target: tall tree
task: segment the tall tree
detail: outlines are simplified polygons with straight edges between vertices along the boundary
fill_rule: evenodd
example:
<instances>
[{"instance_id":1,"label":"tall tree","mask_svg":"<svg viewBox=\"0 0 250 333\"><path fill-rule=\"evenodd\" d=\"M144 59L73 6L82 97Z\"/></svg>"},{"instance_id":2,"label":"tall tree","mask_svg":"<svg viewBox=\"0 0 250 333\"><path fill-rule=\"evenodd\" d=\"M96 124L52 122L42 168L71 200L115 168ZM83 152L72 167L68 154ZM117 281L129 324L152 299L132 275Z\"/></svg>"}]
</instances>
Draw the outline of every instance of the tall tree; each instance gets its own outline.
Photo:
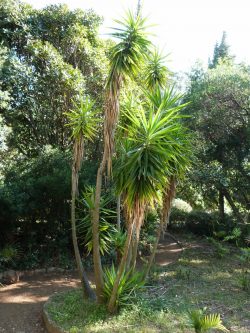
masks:
<instances>
[{"instance_id":1,"label":"tall tree","mask_svg":"<svg viewBox=\"0 0 250 333\"><path fill-rule=\"evenodd\" d=\"M92 299L95 299L95 295L93 291L90 286L87 276L82 263L77 241L76 220L76 200L78 196L79 189L78 188L79 174L84 155L84 146L85 140L93 140L96 133L96 126L97 122L96 117L96 112L93 108L93 102L89 98L81 99L80 105L75 105L75 109L74 109L66 114L69 119L69 125L72 129L72 137L74 141L73 148L72 176L72 188L71 211L71 217L72 237L76 261L80 278L82 282L83 289L86 296Z\"/></svg>"},{"instance_id":2,"label":"tall tree","mask_svg":"<svg viewBox=\"0 0 250 333\"><path fill-rule=\"evenodd\" d=\"M224 30L223 32L221 41L218 45L218 43L215 44L213 58L211 62L209 59L209 68L215 68L218 64L220 60L230 59L234 58L230 55L229 50L230 48L226 41L227 35L227 34Z\"/></svg>"},{"instance_id":3,"label":"tall tree","mask_svg":"<svg viewBox=\"0 0 250 333\"><path fill-rule=\"evenodd\" d=\"M124 253L120 264L118 270L111 297L110 298L108 307L110 312L115 311L115 301L121 276L125 270L130 246L133 246L134 257L128 265L130 270L134 270L135 261L142 223L143 223L146 206L152 205L157 198L159 191L163 191L168 176L168 172L171 168L171 160L181 147L182 142L176 140L180 131L180 124L178 120L181 116L177 113L180 107L165 109L163 105L152 108L151 100L146 99L147 104L139 108L136 114L132 110L128 111L127 116L129 125L127 138L122 141L122 148L123 154L120 154L115 166L116 184L118 193L123 193L124 199L126 206L128 221L127 220L128 235L124 249ZM135 229L136 241L134 245L132 242L132 236Z\"/></svg>"},{"instance_id":4,"label":"tall tree","mask_svg":"<svg viewBox=\"0 0 250 333\"><path fill-rule=\"evenodd\" d=\"M146 56L148 48L150 44L145 31L145 20L140 16L135 17L131 12L128 12L126 17L123 21L115 20L121 26L111 35L121 41L111 49L110 60L110 70L106 86L106 102L105 109L104 132L104 149L101 163L97 173L96 187L95 206L93 213L93 256L98 300L102 303L103 293L103 276L99 245L99 222L100 200L102 184L102 180L106 167L110 176L112 166L111 163L114 150L114 136L119 114L119 98L121 87L126 81L127 77L134 77Z\"/></svg>"},{"instance_id":5,"label":"tall tree","mask_svg":"<svg viewBox=\"0 0 250 333\"><path fill-rule=\"evenodd\" d=\"M249 153L250 149L249 142L249 120L250 112L248 100L250 76L249 67L244 65L238 65L231 63L222 63L193 79L191 75L191 83L186 98L192 102L185 110L192 117L187 119L190 128L194 130L195 144L195 152L197 157L195 167L191 169L189 174L192 185L202 196L205 207L211 209L220 209L222 219L224 214L223 208L225 197L234 214L239 221L243 221L243 215L240 214L241 211L245 216L249 210L249 190L250 186L249 171Z\"/></svg>"},{"instance_id":6,"label":"tall tree","mask_svg":"<svg viewBox=\"0 0 250 333\"><path fill-rule=\"evenodd\" d=\"M100 108L103 104L103 96L104 82L106 77L108 64L106 55L107 49L106 42L100 40L97 36L101 18L92 11L71 10L65 5L55 5L39 9L35 9L17 0L3 0L0 4L0 43L8 50L0 75L2 90L11 97L9 109L5 104L0 105L4 123L13 129L8 135L9 141L9 148L14 148L29 156L37 155L47 144L64 150L69 146L68 131L65 127L66 120L64 114L68 110L72 108L72 101L85 92L95 100Z\"/></svg>"}]
</instances>

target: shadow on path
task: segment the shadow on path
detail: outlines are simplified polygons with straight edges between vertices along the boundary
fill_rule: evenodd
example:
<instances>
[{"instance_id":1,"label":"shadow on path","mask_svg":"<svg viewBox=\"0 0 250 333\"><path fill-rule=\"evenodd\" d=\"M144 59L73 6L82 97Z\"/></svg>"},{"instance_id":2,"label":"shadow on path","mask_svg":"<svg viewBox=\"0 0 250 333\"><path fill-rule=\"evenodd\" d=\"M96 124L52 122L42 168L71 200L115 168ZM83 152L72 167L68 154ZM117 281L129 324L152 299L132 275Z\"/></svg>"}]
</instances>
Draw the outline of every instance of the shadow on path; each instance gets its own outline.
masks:
<instances>
[{"instance_id":1,"label":"shadow on path","mask_svg":"<svg viewBox=\"0 0 250 333\"><path fill-rule=\"evenodd\" d=\"M75 274L51 274L35 275L30 278L25 279L15 284L4 287L0 289L0 332L11 333L13 332L18 333L43 333L47 332L44 328L42 320L41 311L43 303L47 300L49 296L56 292L64 291L79 285L79 282Z\"/></svg>"},{"instance_id":2,"label":"shadow on path","mask_svg":"<svg viewBox=\"0 0 250 333\"><path fill-rule=\"evenodd\" d=\"M65 291L80 285L76 274L62 273L47 273L49 274L35 275L29 278L24 279L18 283L0 288L0 333L47 333L42 322L42 306L53 293ZM165 266L177 260L182 250L173 240L167 238L159 244L156 256L156 265Z\"/></svg>"}]
</instances>

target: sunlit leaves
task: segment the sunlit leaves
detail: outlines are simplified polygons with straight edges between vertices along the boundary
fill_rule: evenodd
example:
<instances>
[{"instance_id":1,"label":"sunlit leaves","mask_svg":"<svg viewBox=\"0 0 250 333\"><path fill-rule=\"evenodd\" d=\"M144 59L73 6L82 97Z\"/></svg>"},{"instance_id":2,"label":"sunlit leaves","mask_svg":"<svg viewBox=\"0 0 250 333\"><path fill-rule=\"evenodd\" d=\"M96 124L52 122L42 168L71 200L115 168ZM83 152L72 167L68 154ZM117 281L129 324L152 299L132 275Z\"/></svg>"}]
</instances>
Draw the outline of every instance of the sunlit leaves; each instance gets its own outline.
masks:
<instances>
[{"instance_id":1,"label":"sunlit leaves","mask_svg":"<svg viewBox=\"0 0 250 333\"><path fill-rule=\"evenodd\" d=\"M97 132L98 119L97 116L97 110L94 109L94 102L88 97L80 99L79 103L74 103L75 108L70 112L65 113L69 120L68 126L72 128L72 134L73 138L77 139L81 136L89 140L93 140Z\"/></svg>"},{"instance_id":2,"label":"sunlit leaves","mask_svg":"<svg viewBox=\"0 0 250 333\"><path fill-rule=\"evenodd\" d=\"M158 108L152 108L152 101L149 97L144 107L138 105L136 113L134 110L127 110L124 115L130 125L124 128L127 132L127 136L123 142L120 152L120 156L116 165L116 173L117 191L126 193L126 199L129 206L133 203L136 198L149 203L156 198L159 191L166 185L167 177L173 173L177 175L188 165L190 156L189 151L188 136L180 121L183 116L178 112L186 105L176 105L177 99L172 95L168 93L169 99L165 98Z\"/></svg>"},{"instance_id":3,"label":"sunlit leaves","mask_svg":"<svg viewBox=\"0 0 250 333\"><path fill-rule=\"evenodd\" d=\"M152 89L153 89L158 86L158 87L162 87L166 84L167 78L170 73L170 72L167 68L165 63L166 59L166 56L164 56L157 50L155 50L151 53L150 53L145 65L145 67L143 73L143 78L147 88Z\"/></svg>"},{"instance_id":4,"label":"sunlit leaves","mask_svg":"<svg viewBox=\"0 0 250 333\"><path fill-rule=\"evenodd\" d=\"M110 62L111 66L110 73L108 80L108 85L112 88L113 80L119 78L122 74L123 78L127 76L130 77L136 74L142 62L146 56L146 52L150 44L146 31L146 19L140 16L134 17L133 13L129 11L123 21L115 20L115 22L119 24L119 28L113 28L114 32L110 35L116 38L120 41L111 49Z\"/></svg>"}]
</instances>

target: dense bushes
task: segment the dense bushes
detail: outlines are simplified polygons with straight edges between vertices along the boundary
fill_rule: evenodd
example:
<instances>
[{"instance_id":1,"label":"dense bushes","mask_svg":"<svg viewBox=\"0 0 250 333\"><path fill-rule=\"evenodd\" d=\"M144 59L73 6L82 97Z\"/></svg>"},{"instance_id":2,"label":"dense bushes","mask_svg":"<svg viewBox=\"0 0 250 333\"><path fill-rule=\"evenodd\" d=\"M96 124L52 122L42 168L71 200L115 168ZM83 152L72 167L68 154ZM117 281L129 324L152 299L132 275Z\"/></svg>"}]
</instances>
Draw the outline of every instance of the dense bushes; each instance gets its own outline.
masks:
<instances>
[{"instance_id":1,"label":"dense bushes","mask_svg":"<svg viewBox=\"0 0 250 333\"><path fill-rule=\"evenodd\" d=\"M60 151L55 149L48 149L36 158L27 160L26 158L19 159L5 170L5 178L3 182L0 186L0 231L1 239L0 244L0 249L9 244L14 244L21 248L24 255L20 261L20 266L33 267L45 264L60 264L61 260L61 254L65 253L65 248L71 247L70 230L70 226L69 222L70 214L71 158L69 153ZM91 169L86 162L80 178L80 188L84 188L84 184L93 182L95 169L92 162Z\"/></svg>"},{"instance_id":2,"label":"dense bushes","mask_svg":"<svg viewBox=\"0 0 250 333\"><path fill-rule=\"evenodd\" d=\"M173 207L170 218L169 227L173 230L184 230L189 231L197 235L204 236L214 236L215 233L224 231L225 235L231 232L235 225L235 221L233 217L229 215L226 215L224 221L222 222L218 213L217 212L209 213L204 211L196 210L192 210L191 212L187 212L174 208Z\"/></svg>"}]
</instances>

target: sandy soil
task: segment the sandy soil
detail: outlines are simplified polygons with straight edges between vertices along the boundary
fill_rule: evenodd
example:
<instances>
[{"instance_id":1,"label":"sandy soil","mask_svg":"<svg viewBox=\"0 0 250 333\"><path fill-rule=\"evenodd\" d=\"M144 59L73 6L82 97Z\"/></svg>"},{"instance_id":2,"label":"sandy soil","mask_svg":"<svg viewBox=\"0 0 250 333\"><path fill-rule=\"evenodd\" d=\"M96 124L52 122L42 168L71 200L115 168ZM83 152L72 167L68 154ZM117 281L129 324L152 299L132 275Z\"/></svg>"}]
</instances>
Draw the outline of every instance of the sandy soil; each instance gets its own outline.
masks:
<instances>
[{"instance_id":1,"label":"sandy soil","mask_svg":"<svg viewBox=\"0 0 250 333\"><path fill-rule=\"evenodd\" d=\"M35 275L31 278L27 278L15 284L14 284L0 288L0 333L46 333L42 319L42 307L44 303L53 293L67 290L79 286L79 281L74 273L56 274L49 273L51 274ZM168 265L176 260L181 251L180 247L170 239L166 239L163 243L160 244L156 255L156 263L162 266Z\"/></svg>"}]
</instances>

